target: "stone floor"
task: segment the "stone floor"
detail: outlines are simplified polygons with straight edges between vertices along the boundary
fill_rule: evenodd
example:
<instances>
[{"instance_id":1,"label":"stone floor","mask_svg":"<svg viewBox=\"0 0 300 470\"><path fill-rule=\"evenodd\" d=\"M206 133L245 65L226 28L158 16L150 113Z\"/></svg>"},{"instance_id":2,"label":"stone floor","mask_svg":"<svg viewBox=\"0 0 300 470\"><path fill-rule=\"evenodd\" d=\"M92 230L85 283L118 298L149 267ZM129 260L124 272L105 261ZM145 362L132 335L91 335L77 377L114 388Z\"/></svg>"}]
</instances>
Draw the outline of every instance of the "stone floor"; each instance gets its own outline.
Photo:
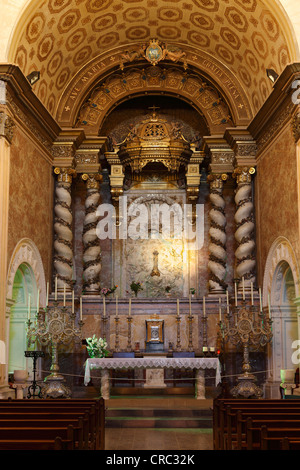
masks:
<instances>
[{"instance_id":1,"label":"stone floor","mask_svg":"<svg viewBox=\"0 0 300 470\"><path fill-rule=\"evenodd\" d=\"M192 428L137 428L132 427L128 428L106 428L106 450L185 450L194 450L196 451L213 449L213 440L212 429ZM106 408L111 409L121 408L124 409L150 409L148 408L178 410L212 409L212 400L198 400L188 397L166 397L126 397L120 398L116 397L106 401Z\"/></svg>"},{"instance_id":2,"label":"stone floor","mask_svg":"<svg viewBox=\"0 0 300 470\"><path fill-rule=\"evenodd\" d=\"M178 450L193 450L197 451L206 450L213 450L212 434L212 430L192 429L176 429L172 428L164 429L151 429L129 428L131 429L122 428L120 429L106 429L106 450Z\"/></svg>"}]
</instances>

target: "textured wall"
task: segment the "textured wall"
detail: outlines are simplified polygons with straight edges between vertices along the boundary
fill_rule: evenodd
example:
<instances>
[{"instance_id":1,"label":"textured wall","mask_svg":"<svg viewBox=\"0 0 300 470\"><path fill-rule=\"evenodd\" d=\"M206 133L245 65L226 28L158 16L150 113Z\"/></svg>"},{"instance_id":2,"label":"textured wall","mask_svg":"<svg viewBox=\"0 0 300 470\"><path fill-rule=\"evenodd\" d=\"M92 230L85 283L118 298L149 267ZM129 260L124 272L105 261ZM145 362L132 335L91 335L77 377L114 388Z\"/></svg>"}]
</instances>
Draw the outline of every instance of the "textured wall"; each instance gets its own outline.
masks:
<instances>
[{"instance_id":1,"label":"textured wall","mask_svg":"<svg viewBox=\"0 0 300 470\"><path fill-rule=\"evenodd\" d=\"M292 132L290 125L288 125L262 154L259 159L257 167L257 175L255 183L256 215L257 249L257 255L259 270L259 279L262 284L265 265L268 253L274 240L279 236L286 237L291 243L298 258L299 254L298 200L296 148Z\"/></svg>"},{"instance_id":2,"label":"textured wall","mask_svg":"<svg viewBox=\"0 0 300 470\"><path fill-rule=\"evenodd\" d=\"M53 214L53 179L52 166L45 158L37 146L18 128L16 128L11 148L10 175L9 218L8 263L16 245L21 238L30 238L36 245L40 253L44 267L46 280L50 279L51 272L52 252Z\"/></svg>"}]
</instances>

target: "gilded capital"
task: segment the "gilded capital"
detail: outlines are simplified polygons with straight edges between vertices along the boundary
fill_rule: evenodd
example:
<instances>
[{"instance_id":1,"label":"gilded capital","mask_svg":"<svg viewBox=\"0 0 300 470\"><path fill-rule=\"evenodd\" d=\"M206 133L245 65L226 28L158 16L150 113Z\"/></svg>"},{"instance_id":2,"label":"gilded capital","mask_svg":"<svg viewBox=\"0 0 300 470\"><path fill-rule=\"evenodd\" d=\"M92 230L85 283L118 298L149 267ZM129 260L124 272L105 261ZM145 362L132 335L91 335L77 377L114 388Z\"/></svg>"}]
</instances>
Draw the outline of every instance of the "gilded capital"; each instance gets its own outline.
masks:
<instances>
[{"instance_id":1,"label":"gilded capital","mask_svg":"<svg viewBox=\"0 0 300 470\"><path fill-rule=\"evenodd\" d=\"M2 110L0 113L0 135L5 137L8 141L10 144L12 141L15 124L12 118L4 112Z\"/></svg>"},{"instance_id":2,"label":"gilded capital","mask_svg":"<svg viewBox=\"0 0 300 470\"><path fill-rule=\"evenodd\" d=\"M72 183L72 178L75 177L76 177L76 171L72 168L63 168L55 167L54 172L57 176L58 175L57 181L63 183Z\"/></svg>"},{"instance_id":3,"label":"gilded capital","mask_svg":"<svg viewBox=\"0 0 300 470\"><path fill-rule=\"evenodd\" d=\"M221 188L222 188L224 182L228 179L228 175L226 173L218 174L216 174L212 173L208 175L207 180L210 184L211 188L216 188L214 189Z\"/></svg>"},{"instance_id":4,"label":"gilded capital","mask_svg":"<svg viewBox=\"0 0 300 470\"><path fill-rule=\"evenodd\" d=\"M82 179L87 182L87 188L90 189L99 189L100 183L102 182L103 178L103 176L99 174L89 174L85 173L83 174L82 175Z\"/></svg>"},{"instance_id":5,"label":"gilded capital","mask_svg":"<svg viewBox=\"0 0 300 470\"><path fill-rule=\"evenodd\" d=\"M255 175L255 171L256 171L254 167L236 167L233 173L233 177L236 178L237 183L239 184L243 183L247 183L247 184L251 183L251 178L254 173Z\"/></svg>"}]
</instances>

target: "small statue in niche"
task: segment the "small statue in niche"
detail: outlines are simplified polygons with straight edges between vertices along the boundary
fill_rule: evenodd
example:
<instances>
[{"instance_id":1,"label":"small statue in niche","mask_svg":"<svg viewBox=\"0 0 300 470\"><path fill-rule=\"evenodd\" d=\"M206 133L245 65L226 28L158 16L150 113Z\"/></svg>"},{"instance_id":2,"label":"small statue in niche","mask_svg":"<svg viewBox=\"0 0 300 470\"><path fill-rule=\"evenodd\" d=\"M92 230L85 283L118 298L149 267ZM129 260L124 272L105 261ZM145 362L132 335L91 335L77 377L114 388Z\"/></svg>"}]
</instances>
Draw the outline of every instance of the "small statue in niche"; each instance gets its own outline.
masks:
<instances>
[{"instance_id":1,"label":"small statue in niche","mask_svg":"<svg viewBox=\"0 0 300 470\"><path fill-rule=\"evenodd\" d=\"M172 122L171 125L171 134L172 138L177 139L181 137L182 125L178 122Z\"/></svg>"}]
</instances>

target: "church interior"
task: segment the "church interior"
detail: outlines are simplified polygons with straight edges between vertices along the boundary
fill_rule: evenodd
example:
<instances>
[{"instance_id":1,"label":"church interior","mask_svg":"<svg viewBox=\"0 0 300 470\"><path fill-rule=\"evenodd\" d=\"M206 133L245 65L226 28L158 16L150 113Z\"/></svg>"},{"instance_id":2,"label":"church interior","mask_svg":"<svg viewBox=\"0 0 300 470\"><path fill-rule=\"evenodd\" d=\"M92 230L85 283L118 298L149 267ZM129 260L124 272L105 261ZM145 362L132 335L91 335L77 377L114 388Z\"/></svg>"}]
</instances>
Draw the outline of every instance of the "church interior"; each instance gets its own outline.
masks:
<instances>
[{"instance_id":1,"label":"church interior","mask_svg":"<svg viewBox=\"0 0 300 470\"><path fill-rule=\"evenodd\" d=\"M217 399L296 405L300 394L299 378L300 314L300 5L292 0L0 0L3 21L0 33L0 392L0 422L3 405L16 401L54 404L77 400L94 401L100 397L108 407L106 422L109 449L130 448L126 435L126 408L131 410L129 426L139 445L145 428L152 432L152 450L163 442L154 426L175 431L176 439L166 438L166 447L185 440L189 446L222 449L224 442L207 421ZM150 408L192 411L194 417L175 426L161 413L161 423L152 424ZM198 440L197 429L205 427L208 433ZM118 407L125 409L119 421L114 413ZM185 429L190 433L185 437L176 435Z\"/></svg>"}]
</instances>

